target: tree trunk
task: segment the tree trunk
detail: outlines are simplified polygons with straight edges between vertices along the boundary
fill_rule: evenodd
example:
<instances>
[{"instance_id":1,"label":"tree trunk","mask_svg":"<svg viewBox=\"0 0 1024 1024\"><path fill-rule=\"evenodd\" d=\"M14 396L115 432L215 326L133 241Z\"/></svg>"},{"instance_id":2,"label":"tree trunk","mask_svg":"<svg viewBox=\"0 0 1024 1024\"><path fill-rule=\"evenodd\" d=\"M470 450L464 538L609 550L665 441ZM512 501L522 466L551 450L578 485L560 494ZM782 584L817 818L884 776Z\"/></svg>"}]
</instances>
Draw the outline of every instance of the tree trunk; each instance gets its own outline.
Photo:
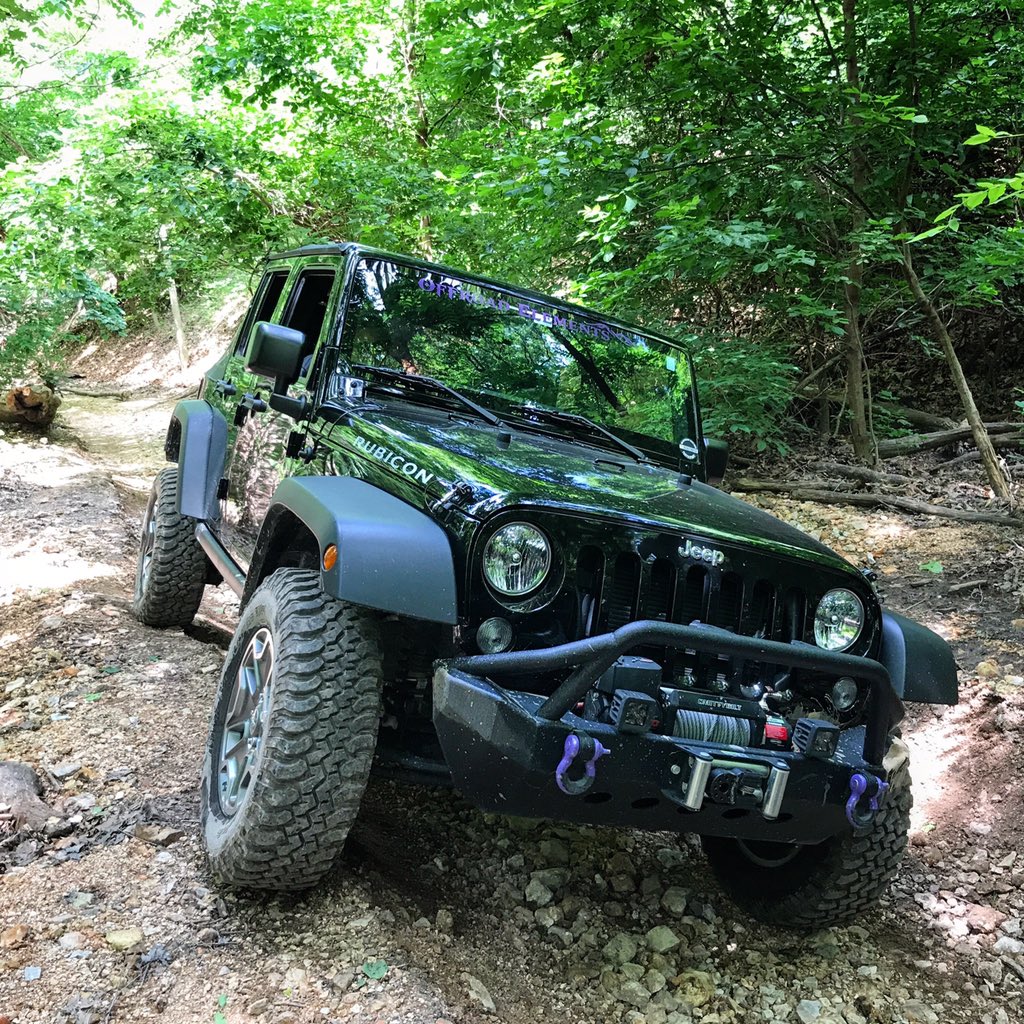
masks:
<instances>
[{"instance_id":1,"label":"tree trunk","mask_svg":"<svg viewBox=\"0 0 1024 1024\"><path fill-rule=\"evenodd\" d=\"M850 259L844 287L844 310L846 317L846 362L847 402L851 418L851 439L856 457L861 461L873 464L875 460L874 440L868 425L865 393L863 344L860 329L860 297L863 280L862 253L855 240L850 247ZM864 153L854 137L860 124L860 117L851 112L846 117L851 136L850 163L851 182L854 199L851 212L853 233L860 231L864 223L864 211L859 202L866 184L867 171ZM858 37L856 15L856 0L843 0L843 23L847 86L850 90L859 91ZM858 100L851 96L850 109Z\"/></svg>"},{"instance_id":2,"label":"tree trunk","mask_svg":"<svg viewBox=\"0 0 1024 1024\"><path fill-rule=\"evenodd\" d=\"M418 82L420 54L417 45L419 14L416 0L405 0L403 30L405 37L401 49L407 84L413 96L416 109L414 131L420 161L425 170L429 169L431 138L431 126L426 101ZM433 251L430 214L424 211L419 215L420 246L426 258L433 258Z\"/></svg>"},{"instance_id":3,"label":"tree trunk","mask_svg":"<svg viewBox=\"0 0 1024 1024\"><path fill-rule=\"evenodd\" d=\"M951 337L934 304L922 288L913 266L909 247L904 243L901 247L903 272L912 293L919 307L925 315L937 340L942 348L952 377L963 405L974 442L978 450L989 481L997 496L1012 501L1012 490L1000 464L988 432L975 403L970 387L956 353Z\"/></svg>"},{"instance_id":4,"label":"tree trunk","mask_svg":"<svg viewBox=\"0 0 1024 1024\"><path fill-rule=\"evenodd\" d=\"M178 293L175 279L172 277L168 279L168 288L170 304L180 366L183 371L187 366L187 358L185 336L179 303Z\"/></svg>"}]
</instances>

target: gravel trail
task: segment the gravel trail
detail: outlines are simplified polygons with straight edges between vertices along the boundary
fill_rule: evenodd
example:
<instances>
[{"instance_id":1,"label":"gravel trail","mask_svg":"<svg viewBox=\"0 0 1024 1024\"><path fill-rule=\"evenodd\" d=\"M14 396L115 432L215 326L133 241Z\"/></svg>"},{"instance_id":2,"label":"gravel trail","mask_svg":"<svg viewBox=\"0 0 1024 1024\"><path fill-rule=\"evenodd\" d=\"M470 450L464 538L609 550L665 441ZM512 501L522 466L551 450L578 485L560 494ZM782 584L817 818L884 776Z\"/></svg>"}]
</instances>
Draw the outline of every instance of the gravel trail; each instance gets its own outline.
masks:
<instances>
[{"instance_id":1,"label":"gravel trail","mask_svg":"<svg viewBox=\"0 0 1024 1024\"><path fill-rule=\"evenodd\" d=\"M41 834L0 827L0 1023L144 1021L208 1024L531 1022L918 1024L1005 1024L1024 1020L1024 870L1021 757L1024 716L1024 620L1011 567L1024 548L994 528L957 526L778 501L759 502L858 557L872 556L890 606L919 617L955 643L965 701L956 709L915 709L906 729L917 787L911 851L885 905L853 926L804 935L762 928L720 896L695 843L683 837L536 823L481 814L453 793L374 782L341 863L327 885L301 900L218 892L207 874L199 841L197 788L207 719L235 606L231 596L209 587L198 625L184 633L143 628L127 613L143 496L157 465L167 404L161 400L99 406L82 399L64 408L67 427L48 442L9 433L0 441L0 757L28 763L42 776L55 816ZM961 563L981 586L949 592ZM945 578L919 569L936 558L951 567Z\"/></svg>"}]
</instances>

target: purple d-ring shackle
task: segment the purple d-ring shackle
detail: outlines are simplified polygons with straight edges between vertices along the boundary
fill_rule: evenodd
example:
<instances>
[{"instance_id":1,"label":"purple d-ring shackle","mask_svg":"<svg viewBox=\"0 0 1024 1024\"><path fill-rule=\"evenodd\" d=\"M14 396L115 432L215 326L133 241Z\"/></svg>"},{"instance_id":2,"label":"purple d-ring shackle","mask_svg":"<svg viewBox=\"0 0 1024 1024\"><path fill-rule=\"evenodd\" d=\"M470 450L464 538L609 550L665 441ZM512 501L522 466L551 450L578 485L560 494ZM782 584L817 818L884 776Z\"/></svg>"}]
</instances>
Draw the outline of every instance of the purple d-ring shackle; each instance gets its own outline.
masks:
<instances>
[{"instance_id":1,"label":"purple d-ring shackle","mask_svg":"<svg viewBox=\"0 0 1024 1024\"><path fill-rule=\"evenodd\" d=\"M888 783L880 780L873 776L857 772L850 777L850 788L851 794L846 804L846 816L851 825L855 828L864 827L871 824L879 809L879 800L888 788ZM859 809L858 805L872 784L873 790L868 797L869 801L868 809Z\"/></svg>"},{"instance_id":2,"label":"purple d-ring shackle","mask_svg":"<svg viewBox=\"0 0 1024 1024\"><path fill-rule=\"evenodd\" d=\"M582 795L590 789L596 777L596 761L601 757L612 752L597 740L585 734L570 733L565 740L562 757L555 770L555 781L561 791L570 796ZM585 762L583 776L575 780L568 778L568 773L577 756L582 756Z\"/></svg>"}]
</instances>

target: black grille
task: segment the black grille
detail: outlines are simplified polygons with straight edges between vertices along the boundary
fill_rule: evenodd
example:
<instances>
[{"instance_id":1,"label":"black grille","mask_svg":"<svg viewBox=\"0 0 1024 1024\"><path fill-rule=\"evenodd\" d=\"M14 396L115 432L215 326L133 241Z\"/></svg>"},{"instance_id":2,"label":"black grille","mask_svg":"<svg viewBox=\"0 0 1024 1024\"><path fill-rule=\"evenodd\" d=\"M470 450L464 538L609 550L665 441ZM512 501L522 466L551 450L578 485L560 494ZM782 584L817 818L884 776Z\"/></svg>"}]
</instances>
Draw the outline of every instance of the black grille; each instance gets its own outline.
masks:
<instances>
[{"instance_id":1,"label":"black grille","mask_svg":"<svg viewBox=\"0 0 1024 1024\"><path fill-rule=\"evenodd\" d=\"M687 624L699 621L743 634L781 640L806 639L808 609L824 586L813 584L805 590L798 580L808 581L812 568L747 549L710 545L726 552L725 564L716 567L682 555L681 549L685 539L651 532L629 531L624 535L579 538L581 542L566 552L580 595L596 605L596 615L589 615L581 634L590 634L612 630L638 618Z\"/></svg>"}]
</instances>

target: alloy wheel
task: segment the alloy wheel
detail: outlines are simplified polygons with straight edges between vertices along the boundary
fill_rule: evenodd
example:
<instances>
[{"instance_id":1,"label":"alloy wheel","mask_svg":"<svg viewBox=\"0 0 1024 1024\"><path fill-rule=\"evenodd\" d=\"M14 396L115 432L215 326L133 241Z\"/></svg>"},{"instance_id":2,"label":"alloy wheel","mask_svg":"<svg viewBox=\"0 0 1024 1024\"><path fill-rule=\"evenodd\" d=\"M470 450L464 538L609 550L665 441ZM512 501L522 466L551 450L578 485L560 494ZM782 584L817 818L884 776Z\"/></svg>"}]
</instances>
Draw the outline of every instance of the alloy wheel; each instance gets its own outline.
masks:
<instances>
[{"instance_id":1,"label":"alloy wheel","mask_svg":"<svg viewBox=\"0 0 1024 1024\"><path fill-rule=\"evenodd\" d=\"M222 732L217 783L221 810L227 816L233 816L242 804L252 784L255 766L269 714L269 707L275 659L273 637L265 626L255 632L246 646L233 680Z\"/></svg>"}]
</instances>

